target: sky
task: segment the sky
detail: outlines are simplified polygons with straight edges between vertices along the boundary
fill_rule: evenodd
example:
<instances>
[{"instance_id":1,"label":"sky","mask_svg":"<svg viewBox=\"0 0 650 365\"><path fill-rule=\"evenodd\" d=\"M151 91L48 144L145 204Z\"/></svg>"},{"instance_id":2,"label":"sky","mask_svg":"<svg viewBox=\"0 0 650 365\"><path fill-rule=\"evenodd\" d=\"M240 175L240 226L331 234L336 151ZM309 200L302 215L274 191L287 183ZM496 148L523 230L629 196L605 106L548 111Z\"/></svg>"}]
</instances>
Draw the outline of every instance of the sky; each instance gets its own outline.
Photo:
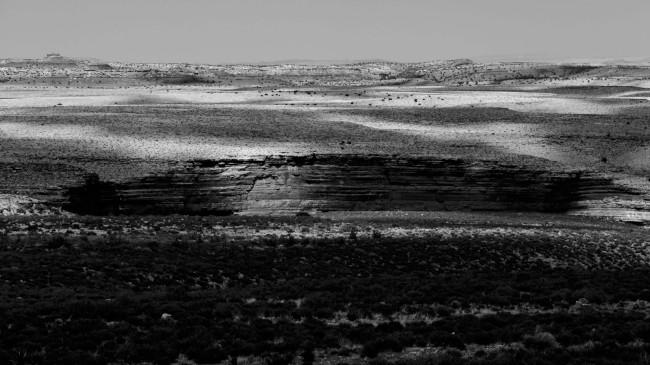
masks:
<instances>
[{"instance_id":1,"label":"sky","mask_svg":"<svg viewBox=\"0 0 650 365\"><path fill-rule=\"evenodd\" d=\"M139 62L248 63L283 60L356 60L379 59L404 62L462 58L478 60L548 60L650 57L649 26L650 0L260 0L0 0L0 58L39 58L50 52L58 52L65 56L96 58L108 61Z\"/></svg>"}]
</instances>

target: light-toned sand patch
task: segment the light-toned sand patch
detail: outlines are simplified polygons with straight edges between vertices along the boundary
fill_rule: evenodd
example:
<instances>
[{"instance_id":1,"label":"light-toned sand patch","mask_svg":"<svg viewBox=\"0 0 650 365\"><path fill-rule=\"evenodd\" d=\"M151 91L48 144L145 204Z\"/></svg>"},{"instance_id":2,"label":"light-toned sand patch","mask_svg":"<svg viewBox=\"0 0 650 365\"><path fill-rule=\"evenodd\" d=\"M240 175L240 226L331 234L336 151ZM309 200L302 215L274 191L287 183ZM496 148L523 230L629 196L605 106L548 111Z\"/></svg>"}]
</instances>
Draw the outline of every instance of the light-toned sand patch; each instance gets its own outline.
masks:
<instances>
[{"instance_id":1,"label":"light-toned sand patch","mask_svg":"<svg viewBox=\"0 0 650 365\"><path fill-rule=\"evenodd\" d=\"M227 157L243 157L265 155L271 155L283 152L290 153L308 153L310 146L307 142L283 143L281 147L272 142L264 143L243 142L235 138L205 138L201 141L189 136L183 137L154 137L115 135L100 127L63 124L43 125L37 125L33 123L0 123L0 138L7 139L36 139L67 142L74 142L79 150L86 150L91 157L95 153L109 152L111 156L127 158L181 160L220 158Z\"/></svg>"},{"instance_id":2,"label":"light-toned sand patch","mask_svg":"<svg viewBox=\"0 0 650 365\"><path fill-rule=\"evenodd\" d=\"M548 144L542 136L546 134L542 127L524 123L491 122L482 124L462 125L446 125L432 121L426 121L426 124L381 120L367 116L351 115L340 113L327 112L320 114L324 121L332 121L354 123L370 128L393 131L441 142L450 143L454 142L483 144L497 149L506 153L531 156L562 163L579 164L586 162L584 157L573 151Z\"/></svg>"}]
</instances>

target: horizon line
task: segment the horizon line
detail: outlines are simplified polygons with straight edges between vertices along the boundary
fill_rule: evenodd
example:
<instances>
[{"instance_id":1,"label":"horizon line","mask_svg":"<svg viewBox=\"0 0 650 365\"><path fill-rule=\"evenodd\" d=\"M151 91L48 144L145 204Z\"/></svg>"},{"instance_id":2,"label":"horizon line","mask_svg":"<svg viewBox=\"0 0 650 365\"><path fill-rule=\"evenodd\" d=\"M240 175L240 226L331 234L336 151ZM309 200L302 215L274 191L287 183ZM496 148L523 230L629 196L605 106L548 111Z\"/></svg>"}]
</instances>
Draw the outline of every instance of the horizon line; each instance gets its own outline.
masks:
<instances>
[{"instance_id":1,"label":"horizon line","mask_svg":"<svg viewBox=\"0 0 650 365\"><path fill-rule=\"evenodd\" d=\"M443 58L409 61L397 61L380 58L354 59L324 59L294 58L264 61L213 62L173 61L132 61L110 60L85 56L67 56L57 52L48 52L41 58L13 57L2 57L0 60L7 61L38 61L47 59L49 54L58 54L61 58L79 61L96 61L108 63L157 64L181 64L204 65L251 65L255 66L288 65L338 65L368 63L418 64L419 63L454 61L463 60L478 63L540 63L563 64L581 64L598 63L614 65L619 64L650 63L650 56L646 57L556 57L542 56L538 58L526 58L526 54L521 56L513 54L488 56Z\"/></svg>"}]
</instances>

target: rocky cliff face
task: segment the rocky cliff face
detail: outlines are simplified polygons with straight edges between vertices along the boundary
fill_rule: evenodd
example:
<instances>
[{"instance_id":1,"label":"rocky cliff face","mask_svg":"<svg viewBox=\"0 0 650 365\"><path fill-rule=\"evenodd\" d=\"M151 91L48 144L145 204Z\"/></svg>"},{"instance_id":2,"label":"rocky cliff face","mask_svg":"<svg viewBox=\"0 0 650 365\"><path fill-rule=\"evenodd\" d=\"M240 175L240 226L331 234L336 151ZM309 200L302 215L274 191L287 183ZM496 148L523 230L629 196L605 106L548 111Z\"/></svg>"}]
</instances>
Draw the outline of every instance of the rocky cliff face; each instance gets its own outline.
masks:
<instances>
[{"instance_id":1,"label":"rocky cliff face","mask_svg":"<svg viewBox=\"0 0 650 365\"><path fill-rule=\"evenodd\" d=\"M591 199L596 195L611 194L616 190L608 181L579 173L536 171L492 161L471 161L417 157L314 155L300 156L265 157L247 160L194 161L179 169L124 182L102 182L95 178L89 178L84 185L69 189L69 198L64 207L73 212L92 214L199 214L211 215L241 213L276 214L315 210L458 210L564 212L576 207L576 201Z\"/></svg>"}]
</instances>

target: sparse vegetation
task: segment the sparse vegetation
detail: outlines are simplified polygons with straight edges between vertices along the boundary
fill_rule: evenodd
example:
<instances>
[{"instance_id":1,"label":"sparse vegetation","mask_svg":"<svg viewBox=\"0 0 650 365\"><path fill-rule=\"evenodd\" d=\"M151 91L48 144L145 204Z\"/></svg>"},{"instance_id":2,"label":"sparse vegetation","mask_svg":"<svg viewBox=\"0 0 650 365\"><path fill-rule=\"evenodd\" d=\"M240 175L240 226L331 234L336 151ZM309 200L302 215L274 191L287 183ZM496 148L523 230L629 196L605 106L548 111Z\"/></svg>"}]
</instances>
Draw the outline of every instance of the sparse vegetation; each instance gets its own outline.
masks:
<instances>
[{"instance_id":1,"label":"sparse vegetation","mask_svg":"<svg viewBox=\"0 0 650 365\"><path fill-rule=\"evenodd\" d=\"M404 160L409 156L429 156L495 164L582 173L594 171L626 183L604 192L596 184L589 196L605 195L599 212L627 207L623 214L648 212L647 91L630 85L648 85L648 69L636 67L510 63L480 64L466 59L417 63L369 62L351 65L221 65L96 63L57 56L47 62L0 60L0 103L4 111L0 129L0 364L301 364L648 364L650 345L650 255L646 228L591 218L510 212L318 212L303 204L292 216L74 216L59 208L77 188L82 213L104 214L117 211L96 211L107 198L96 192L132 178L143 179L138 187L147 190L147 174L181 170L193 164L216 170L226 166L224 156L258 164L273 155L313 156L317 154L381 155ZM300 192L279 188L279 194L317 201L334 190ZM290 167L285 175L271 162L262 173L264 177L293 180ZM388 175L411 177L400 184L418 184L415 170L386 171ZM234 195L251 194L234 182ZM229 169L233 181L246 170ZM473 180L470 167L461 177ZM197 174L194 184L210 177Z\"/></svg>"},{"instance_id":2,"label":"sparse vegetation","mask_svg":"<svg viewBox=\"0 0 650 365\"><path fill-rule=\"evenodd\" d=\"M0 346L4 360L22 358L26 363L111 362L142 362L171 363L181 356L201 364L248 356L286 364L299 355L308 363L311 356L361 356L380 364L388 353L407 354L411 347L438 349L436 360L452 356L460 363L480 351L502 359L543 358L553 361L566 357L591 361L637 361L650 342L650 329L643 319L650 314L650 302L645 231L615 224L596 231L582 229L589 221L568 222L560 229L531 229L524 220L490 228L483 223L477 226L432 220L357 221L346 218L343 225L335 220L302 216L279 218L244 217L40 218L29 234L19 235L22 223L14 219L1 221L8 234L0 236L2 289ZM268 230L284 231L271 247L263 243ZM71 231L64 236L47 233L52 224ZM309 231L286 233L286 227L309 227ZM396 237L395 223L410 232ZM500 343L504 350L489 350ZM582 346L590 341L598 346ZM101 235L87 235L99 230Z\"/></svg>"}]
</instances>

